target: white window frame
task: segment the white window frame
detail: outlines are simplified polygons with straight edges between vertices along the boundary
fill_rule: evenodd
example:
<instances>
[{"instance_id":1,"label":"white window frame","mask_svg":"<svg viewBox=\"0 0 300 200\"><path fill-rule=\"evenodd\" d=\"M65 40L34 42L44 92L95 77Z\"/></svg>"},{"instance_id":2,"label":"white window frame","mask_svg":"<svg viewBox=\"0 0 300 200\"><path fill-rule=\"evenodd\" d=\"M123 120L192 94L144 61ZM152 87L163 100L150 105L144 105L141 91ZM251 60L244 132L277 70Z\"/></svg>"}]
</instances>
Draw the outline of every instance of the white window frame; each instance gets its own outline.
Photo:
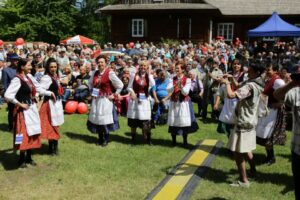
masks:
<instances>
[{"instance_id":1,"label":"white window frame","mask_svg":"<svg viewBox=\"0 0 300 200\"><path fill-rule=\"evenodd\" d=\"M218 23L217 34L217 36L223 36L225 41L231 41L233 40L234 32L234 23ZM229 28L227 27L232 26L231 32L229 32ZM227 30L224 29L225 25L227 28ZM224 32L225 33L226 31L226 38L225 36ZM229 38L229 35L231 35L231 38Z\"/></svg>"},{"instance_id":2,"label":"white window frame","mask_svg":"<svg viewBox=\"0 0 300 200\"><path fill-rule=\"evenodd\" d=\"M131 33L132 37L144 37L144 19L132 19ZM141 27L138 26L142 25L141 26Z\"/></svg>"}]
</instances>

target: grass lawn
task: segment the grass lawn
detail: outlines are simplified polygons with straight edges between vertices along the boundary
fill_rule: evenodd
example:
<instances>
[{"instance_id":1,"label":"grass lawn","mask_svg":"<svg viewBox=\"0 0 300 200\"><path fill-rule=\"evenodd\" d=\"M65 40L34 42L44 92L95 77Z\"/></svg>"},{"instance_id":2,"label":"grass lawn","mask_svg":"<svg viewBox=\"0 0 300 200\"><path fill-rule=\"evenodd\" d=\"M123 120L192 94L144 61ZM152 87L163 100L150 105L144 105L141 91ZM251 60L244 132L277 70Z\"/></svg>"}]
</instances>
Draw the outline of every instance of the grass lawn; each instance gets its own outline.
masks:
<instances>
[{"instance_id":1,"label":"grass lawn","mask_svg":"<svg viewBox=\"0 0 300 200\"><path fill-rule=\"evenodd\" d=\"M19 158L12 148L12 134L7 132L6 117L6 111L3 107L0 111L0 199L96 199L123 200L144 199L147 195L165 176L167 171L178 163L189 150L180 146L173 148L171 144L171 138L167 131L167 126L159 126L152 131L154 146L144 145L141 135L141 130L139 130L138 144L132 148L130 144L130 136L126 118L120 118L121 129L111 134L111 141L107 147L103 148L95 145L96 135L89 133L85 126L88 115L65 115L65 123L61 128L61 138L59 142L60 156L51 158L47 154L47 141L43 142L42 148L34 151L33 159L38 163L38 167L30 167L26 169L17 169L16 163ZM217 139L225 143L210 168L201 180L192 195L192 199L219 200L231 199L244 200L257 200L262 199L273 200L294 199L290 159L289 140L285 146L276 146L275 150L277 157L277 163L271 166L267 166L262 163L265 157L264 149L259 146L255 152L255 157L257 164L258 177L253 181L249 189L231 188L228 184L238 177L236 168L230 154L226 149L227 136L216 133L216 124L204 124L198 120L200 129L197 133L189 136L189 144L195 144L202 139ZM178 138L178 142L182 143L182 138Z\"/></svg>"}]
</instances>

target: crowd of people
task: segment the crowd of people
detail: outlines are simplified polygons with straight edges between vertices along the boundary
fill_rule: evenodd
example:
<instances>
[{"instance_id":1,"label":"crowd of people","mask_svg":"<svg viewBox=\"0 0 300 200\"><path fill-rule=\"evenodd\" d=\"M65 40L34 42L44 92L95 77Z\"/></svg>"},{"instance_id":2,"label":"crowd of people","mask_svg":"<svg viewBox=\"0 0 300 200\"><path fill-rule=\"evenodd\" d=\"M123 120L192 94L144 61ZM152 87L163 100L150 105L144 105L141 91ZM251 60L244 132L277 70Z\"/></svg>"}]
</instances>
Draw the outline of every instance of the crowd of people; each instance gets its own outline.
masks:
<instances>
[{"instance_id":1,"label":"crowd of people","mask_svg":"<svg viewBox=\"0 0 300 200\"><path fill-rule=\"evenodd\" d=\"M292 162L296 188L299 187L299 174L296 169L300 167L299 112L300 98L299 88L300 60L299 49L294 42L259 43L255 41L251 45L238 39L229 44L220 38L210 43L196 43L182 41L174 44L137 42L124 45L107 43L101 50L101 45L96 45L92 48L86 45L51 45L35 46L31 48L0 45L1 99L0 103L4 103L4 97L8 104L8 115L9 129L14 131L14 146L21 151L19 165L24 168L28 164L35 164L31 157L31 149L41 147L40 138L49 140L49 154L54 155L58 154L59 126L63 124L63 109L66 102L71 99L91 104L87 124L88 130L99 135L97 143L104 147L108 145L110 132L119 129L118 116L127 116L131 134L132 144L136 144L136 130L140 127L146 143L151 145L151 129L158 125L168 124L173 145L177 145L176 136L181 134L184 146L188 145L188 134L197 132L198 128L196 117L200 117L204 123L208 123L208 104L212 107L211 118L218 123L217 131L229 135L228 147L233 152L240 178L231 186L246 187L250 185L246 171L246 160L250 165L250 175L255 176L256 170L252 152L258 143L266 147L266 162L269 166L276 162L273 144L285 144L286 136L285 130L287 113L291 110L294 118L292 145ZM195 114L192 102L198 107ZM44 125L34 123L30 120L39 121ZM296 190L296 197L300 200L300 194Z\"/></svg>"}]
</instances>

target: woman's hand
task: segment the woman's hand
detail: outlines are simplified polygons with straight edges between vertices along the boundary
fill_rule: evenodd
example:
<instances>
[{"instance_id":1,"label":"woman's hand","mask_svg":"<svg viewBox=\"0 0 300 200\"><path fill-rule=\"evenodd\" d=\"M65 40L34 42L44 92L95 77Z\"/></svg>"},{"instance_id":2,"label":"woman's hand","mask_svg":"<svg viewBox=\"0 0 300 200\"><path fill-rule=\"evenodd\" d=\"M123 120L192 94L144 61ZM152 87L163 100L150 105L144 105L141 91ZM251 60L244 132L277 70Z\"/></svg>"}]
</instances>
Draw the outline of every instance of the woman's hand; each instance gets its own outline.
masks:
<instances>
[{"instance_id":1,"label":"woman's hand","mask_svg":"<svg viewBox=\"0 0 300 200\"><path fill-rule=\"evenodd\" d=\"M135 93L133 92L131 92L130 96L132 100L135 100L137 97Z\"/></svg>"},{"instance_id":2,"label":"woman's hand","mask_svg":"<svg viewBox=\"0 0 300 200\"><path fill-rule=\"evenodd\" d=\"M29 109L29 105L25 103L20 103L17 105L25 110Z\"/></svg>"},{"instance_id":3,"label":"woman's hand","mask_svg":"<svg viewBox=\"0 0 300 200\"><path fill-rule=\"evenodd\" d=\"M114 95L113 94L109 96L108 95L108 99L111 101L114 100Z\"/></svg>"},{"instance_id":4,"label":"woman's hand","mask_svg":"<svg viewBox=\"0 0 300 200\"><path fill-rule=\"evenodd\" d=\"M56 97L54 93L52 91L51 96L53 101L56 102Z\"/></svg>"}]
</instances>

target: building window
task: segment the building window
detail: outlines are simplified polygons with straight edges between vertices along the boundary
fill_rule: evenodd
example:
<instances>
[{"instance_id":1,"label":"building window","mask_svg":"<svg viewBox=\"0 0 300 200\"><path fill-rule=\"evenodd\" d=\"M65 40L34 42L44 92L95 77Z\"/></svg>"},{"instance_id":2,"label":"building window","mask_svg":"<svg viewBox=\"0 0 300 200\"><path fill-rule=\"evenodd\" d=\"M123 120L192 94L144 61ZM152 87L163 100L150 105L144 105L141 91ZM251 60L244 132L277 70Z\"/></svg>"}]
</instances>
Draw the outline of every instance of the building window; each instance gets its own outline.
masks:
<instances>
[{"instance_id":1,"label":"building window","mask_svg":"<svg viewBox=\"0 0 300 200\"><path fill-rule=\"evenodd\" d=\"M218 36L223 36L225 41L232 41L233 39L234 23L219 23L218 26Z\"/></svg>"},{"instance_id":2,"label":"building window","mask_svg":"<svg viewBox=\"0 0 300 200\"><path fill-rule=\"evenodd\" d=\"M132 19L132 37L144 37L144 19Z\"/></svg>"}]
</instances>

